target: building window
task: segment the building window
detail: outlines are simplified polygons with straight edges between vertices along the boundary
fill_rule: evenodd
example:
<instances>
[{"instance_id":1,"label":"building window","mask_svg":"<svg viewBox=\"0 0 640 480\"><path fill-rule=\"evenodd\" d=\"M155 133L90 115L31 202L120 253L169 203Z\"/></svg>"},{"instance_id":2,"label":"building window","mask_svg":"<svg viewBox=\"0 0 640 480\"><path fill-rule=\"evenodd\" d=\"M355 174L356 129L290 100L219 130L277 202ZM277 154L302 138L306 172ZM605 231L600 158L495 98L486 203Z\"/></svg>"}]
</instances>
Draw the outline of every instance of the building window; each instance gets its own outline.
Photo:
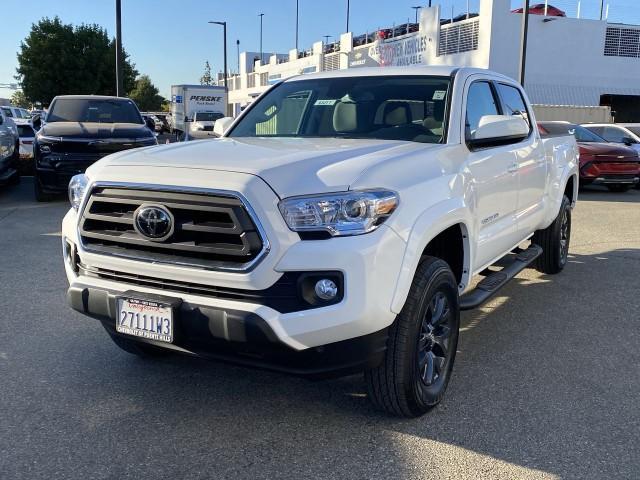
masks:
<instances>
[{"instance_id":1,"label":"building window","mask_svg":"<svg viewBox=\"0 0 640 480\"><path fill-rule=\"evenodd\" d=\"M438 55L444 55L460 53L478 49L479 21L476 19L471 21L463 21L441 26L438 47Z\"/></svg>"},{"instance_id":2,"label":"building window","mask_svg":"<svg viewBox=\"0 0 640 480\"><path fill-rule=\"evenodd\" d=\"M266 86L269 84L268 79L268 73L261 73L260 76L260 86Z\"/></svg>"},{"instance_id":3,"label":"building window","mask_svg":"<svg viewBox=\"0 0 640 480\"><path fill-rule=\"evenodd\" d=\"M253 73L249 73L247 77L247 88L254 88L255 86L255 76Z\"/></svg>"},{"instance_id":4,"label":"building window","mask_svg":"<svg viewBox=\"0 0 640 480\"><path fill-rule=\"evenodd\" d=\"M606 32L604 48L604 56L610 56L631 57L640 58L640 29L617 27L607 27Z\"/></svg>"}]
</instances>

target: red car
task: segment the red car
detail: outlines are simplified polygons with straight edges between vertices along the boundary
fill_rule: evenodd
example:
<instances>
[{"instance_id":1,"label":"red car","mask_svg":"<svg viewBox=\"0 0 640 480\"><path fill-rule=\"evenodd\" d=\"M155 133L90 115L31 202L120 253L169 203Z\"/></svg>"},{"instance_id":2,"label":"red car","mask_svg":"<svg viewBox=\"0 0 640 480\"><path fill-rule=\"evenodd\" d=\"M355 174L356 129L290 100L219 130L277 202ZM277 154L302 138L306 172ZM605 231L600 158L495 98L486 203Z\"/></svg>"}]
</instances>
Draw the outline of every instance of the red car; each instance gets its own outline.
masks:
<instances>
[{"instance_id":1,"label":"red car","mask_svg":"<svg viewBox=\"0 0 640 480\"><path fill-rule=\"evenodd\" d=\"M634 149L619 145L608 143L597 135L583 127L567 122L555 121L553 122L538 122L538 127L542 136L566 135L571 134L575 136L579 149L580 185L597 184L604 185L612 192L624 192L639 182L640 176L640 158Z\"/></svg>"},{"instance_id":2,"label":"red car","mask_svg":"<svg viewBox=\"0 0 640 480\"><path fill-rule=\"evenodd\" d=\"M546 15L549 16L566 17L566 13L563 11L551 5L547 5L547 11ZM539 3L541 4L531 5L529 9L529 13L539 15L545 15L545 3ZM513 13L523 13L523 8L519 8L511 11Z\"/></svg>"}]
</instances>

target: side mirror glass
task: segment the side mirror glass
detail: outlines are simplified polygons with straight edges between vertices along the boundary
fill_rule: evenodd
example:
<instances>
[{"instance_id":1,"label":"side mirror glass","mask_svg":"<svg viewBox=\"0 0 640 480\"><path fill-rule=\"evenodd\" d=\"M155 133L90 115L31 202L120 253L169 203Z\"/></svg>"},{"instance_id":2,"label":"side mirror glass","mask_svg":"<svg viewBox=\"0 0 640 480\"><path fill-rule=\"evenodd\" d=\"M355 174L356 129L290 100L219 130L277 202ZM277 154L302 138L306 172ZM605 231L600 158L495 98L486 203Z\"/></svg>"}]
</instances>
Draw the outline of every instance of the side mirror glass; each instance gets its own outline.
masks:
<instances>
[{"instance_id":1,"label":"side mirror glass","mask_svg":"<svg viewBox=\"0 0 640 480\"><path fill-rule=\"evenodd\" d=\"M530 128L527 122L520 116L490 115L485 115L480 118L479 124L476 130L472 132L468 142L470 146L479 148L484 147L516 143L525 139L529 134Z\"/></svg>"},{"instance_id":2,"label":"side mirror glass","mask_svg":"<svg viewBox=\"0 0 640 480\"><path fill-rule=\"evenodd\" d=\"M215 136L219 137L223 136L228 129L234 121L234 117L224 117L215 121L213 129L213 132Z\"/></svg>"}]
</instances>

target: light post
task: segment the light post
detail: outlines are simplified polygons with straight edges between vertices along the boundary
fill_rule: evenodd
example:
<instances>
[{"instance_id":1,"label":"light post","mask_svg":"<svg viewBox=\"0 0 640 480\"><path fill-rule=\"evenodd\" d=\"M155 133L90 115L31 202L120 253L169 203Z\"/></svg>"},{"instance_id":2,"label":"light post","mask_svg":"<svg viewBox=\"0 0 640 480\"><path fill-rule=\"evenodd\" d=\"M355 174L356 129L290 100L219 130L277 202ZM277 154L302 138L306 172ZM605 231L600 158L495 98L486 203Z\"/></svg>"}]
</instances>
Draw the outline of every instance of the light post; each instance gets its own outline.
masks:
<instances>
[{"instance_id":1,"label":"light post","mask_svg":"<svg viewBox=\"0 0 640 480\"><path fill-rule=\"evenodd\" d=\"M295 45L296 51L298 50L299 40L299 0L296 0L296 22L295 26L296 30L295 35Z\"/></svg>"},{"instance_id":2,"label":"light post","mask_svg":"<svg viewBox=\"0 0 640 480\"><path fill-rule=\"evenodd\" d=\"M346 32L349 32L349 26L350 8L350 0L347 0L346 20Z\"/></svg>"},{"instance_id":3,"label":"light post","mask_svg":"<svg viewBox=\"0 0 640 480\"><path fill-rule=\"evenodd\" d=\"M123 66L121 26L121 0L116 0L116 70L116 96L120 96L124 95L123 80L123 72L122 74Z\"/></svg>"},{"instance_id":4,"label":"light post","mask_svg":"<svg viewBox=\"0 0 640 480\"><path fill-rule=\"evenodd\" d=\"M525 80L526 60L527 41L528 35L529 0L524 0L523 15L521 31L521 45L520 68L520 84L524 87Z\"/></svg>"},{"instance_id":5,"label":"light post","mask_svg":"<svg viewBox=\"0 0 640 480\"><path fill-rule=\"evenodd\" d=\"M423 7L417 6L410 7L415 10L415 22L417 25L418 21L418 14L419 10Z\"/></svg>"},{"instance_id":6,"label":"light post","mask_svg":"<svg viewBox=\"0 0 640 480\"><path fill-rule=\"evenodd\" d=\"M225 114L230 117L229 109L228 92L228 78L227 55L227 25L226 21L210 21L207 23L212 24L221 25L223 28L223 38L224 60L224 84L226 97Z\"/></svg>"},{"instance_id":7,"label":"light post","mask_svg":"<svg viewBox=\"0 0 640 480\"><path fill-rule=\"evenodd\" d=\"M264 64L263 53L263 19L264 13L257 14L260 18L260 58L261 64Z\"/></svg>"}]
</instances>

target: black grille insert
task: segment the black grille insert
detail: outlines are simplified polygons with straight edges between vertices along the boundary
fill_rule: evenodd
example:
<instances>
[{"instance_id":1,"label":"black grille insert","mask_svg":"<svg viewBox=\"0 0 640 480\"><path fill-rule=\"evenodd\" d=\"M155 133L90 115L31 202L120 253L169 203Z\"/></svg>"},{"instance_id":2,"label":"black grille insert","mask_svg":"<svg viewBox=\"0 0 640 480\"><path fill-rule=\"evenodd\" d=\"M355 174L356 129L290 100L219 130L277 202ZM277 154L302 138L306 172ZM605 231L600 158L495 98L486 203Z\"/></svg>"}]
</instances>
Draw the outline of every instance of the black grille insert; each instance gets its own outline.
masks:
<instances>
[{"instance_id":1,"label":"black grille insert","mask_svg":"<svg viewBox=\"0 0 640 480\"><path fill-rule=\"evenodd\" d=\"M177 264L216 269L246 269L256 260L263 250L263 242L257 227L239 198L229 195L146 190L115 187L98 187L93 189L83 211L80 227L81 240L86 251L120 256L147 261ZM157 242L140 235L134 228L134 211L143 204L162 205L172 213L175 220L174 233L165 241Z\"/></svg>"}]
</instances>

